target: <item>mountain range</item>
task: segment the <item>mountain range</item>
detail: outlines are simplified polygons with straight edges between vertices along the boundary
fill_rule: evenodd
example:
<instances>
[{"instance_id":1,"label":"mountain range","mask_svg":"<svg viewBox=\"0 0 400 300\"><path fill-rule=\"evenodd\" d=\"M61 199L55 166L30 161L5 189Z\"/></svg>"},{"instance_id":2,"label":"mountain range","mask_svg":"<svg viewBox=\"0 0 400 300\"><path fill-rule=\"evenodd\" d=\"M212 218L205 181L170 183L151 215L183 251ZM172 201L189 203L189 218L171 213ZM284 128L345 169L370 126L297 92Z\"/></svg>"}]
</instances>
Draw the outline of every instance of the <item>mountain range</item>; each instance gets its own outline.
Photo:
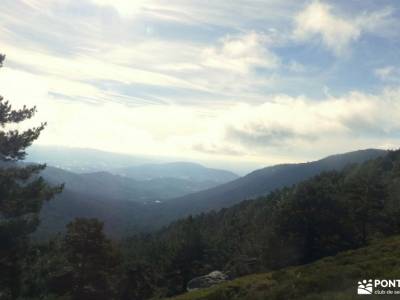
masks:
<instances>
[{"instance_id":1,"label":"mountain range","mask_svg":"<svg viewBox=\"0 0 400 300\"><path fill-rule=\"evenodd\" d=\"M224 170L207 168L202 165L186 162L140 164L140 160L127 156L94 150L68 148L56 147L56 153L50 156L50 162L57 166L66 166L68 170L49 165L41 174L50 184L55 185L63 183L65 186L63 192L52 201L45 205L42 212L42 221L37 236L44 236L64 230L65 224L77 217L95 217L105 221L107 233L119 236L129 232L144 231L151 229L160 223L152 220L156 216L161 203L180 196L209 188L238 178L237 174ZM25 163L44 163L52 148L44 147L36 147L34 150L35 156L29 156ZM104 159L106 163L102 165L101 161L97 161L94 168L90 168L90 160ZM102 171L82 172L86 170L97 170L102 168L106 169ZM117 158L115 166L113 162Z\"/></svg>"},{"instance_id":2,"label":"mountain range","mask_svg":"<svg viewBox=\"0 0 400 300\"><path fill-rule=\"evenodd\" d=\"M387 151L372 149L368 149L332 156L316 161L297 164L285 164L268 167L254 171L247 175L218 185L214 180L214 187L207 187L205 181L194 181L209 177L215 179L218 173L222 176L218 180L227 180L234 177L230 172L205 168L198 165L179 163L159 165L151 164L148 172L143 171L146 179L140 181L132 178L140 178L137 174L144 166L137 166L113 169L118 173L126 176L117 175L106 172L101 172L77 174L49 166L43 176L51 183L66 183L64 192L45 206L42 212L42 224L38 232L38 236L46 236L63 229L65 224L77 217L96 217L105 221L105 230L112 235L119 236L141 231L151 231L187 215L199 213L231 206L243 200L265 195L276 189L286 186L290 186L325 171L340 170L350 164L359 163L384 155ZM161 176L166 174L178 176L174 178ZM199 174L200 169L209 174ZM161 170L157 178L157 169Z\"/></svg>"},{"instance_id":3,"label":"mountain range","mask_svg":"<svg viewBox=\"0 0 400 300\"><path fill-rule=\"evenodd\" d=\"M196 177L186 177L185 174L180 175L179 170L181 163L174 164L176 171L171 167L170 177L164 176L143 179L139 177L133 178L114 174L104 171L100 171L89 173L76 173L49 166L42 173L43 177L49 182L53 184L65 183L65 189L78 194L97 196L114 200L120 200L144 203L151 201L162 201L194 192L206 189L231 180L238 178L235 174L221 170L209 169L196 164L194 170L200 175ZM207 176L212 179L206 180ZM160 168L164 167L161 163ZM139 167L145 170L145 167Z\"/></svg>"},{"instance_id":4,"label":"mountain range","mask_svg":"<svg viewBox=\"0 0 400 300\"><path fill-rule=\"evenodd\" d=\"M154 164L146 164L122 168L113 170L113 173L139 180L151 180L159 178L167 178L171 177L179 179L200 182L216 182L223 183L238 179L237 175L229 171L207 168L199 164L186 162L172 162L174 163Z\"/></svg>"}]
</instances>

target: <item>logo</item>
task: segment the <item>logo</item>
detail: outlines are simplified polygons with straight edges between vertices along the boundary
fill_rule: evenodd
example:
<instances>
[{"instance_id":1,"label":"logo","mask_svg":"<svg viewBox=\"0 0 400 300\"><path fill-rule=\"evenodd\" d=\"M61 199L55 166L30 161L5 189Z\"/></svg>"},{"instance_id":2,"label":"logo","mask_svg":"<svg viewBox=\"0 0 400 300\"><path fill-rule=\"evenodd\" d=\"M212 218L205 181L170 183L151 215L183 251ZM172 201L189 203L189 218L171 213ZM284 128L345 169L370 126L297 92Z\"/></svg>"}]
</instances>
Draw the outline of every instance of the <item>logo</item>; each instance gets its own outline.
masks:
<instances>
[{"instance_id":1,"label":"logo","mask_svg":"<svg viewBox=\"0 0 400 300\"><path fill-rule=\"evenodd\" d=\"M369 280L363 279L365 280L358 281L358 285L357 292L358 295L372 295L370 294L379 295L400 295L400 279L367 279Z\"/></svg>"},{"instance_id":2,"label":"logo","mask_svg":"<svg viewBox=\"0 0 400 300\"><path fill-rule=\"evenodd\" d=\"M373 283L372 279L368 279L370 280L363 280L358 282L358 285L357 294L362 295L368 295L373 294Z\"/></svg>"}]
</instances>

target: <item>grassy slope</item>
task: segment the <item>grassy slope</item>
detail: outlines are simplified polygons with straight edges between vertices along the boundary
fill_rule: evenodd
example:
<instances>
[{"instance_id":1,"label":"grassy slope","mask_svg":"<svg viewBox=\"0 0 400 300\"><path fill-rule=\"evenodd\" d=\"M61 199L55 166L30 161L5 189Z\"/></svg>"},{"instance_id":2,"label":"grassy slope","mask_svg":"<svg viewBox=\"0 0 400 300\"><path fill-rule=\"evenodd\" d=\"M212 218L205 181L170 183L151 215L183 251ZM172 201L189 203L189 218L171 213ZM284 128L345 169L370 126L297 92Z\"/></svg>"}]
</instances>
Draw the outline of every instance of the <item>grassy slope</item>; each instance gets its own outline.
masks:
<instances>
[{"instance_id":1,"label":"grassy slope","mask_svg":"<svg viewBox=\"0 0 400 300\"><path fill-rule=\"evenodd\" d=\"M366 296L356 296L357 281L361 279L377 278L386 279L400 279L400 236L390 238L376 242L367 247L352 251L346 251L335 256L325 258L308 265L287 268L269 273L246 276L214 287L189 293L173 298L175 300L272 300L276 299L285 300L336 300L359 299ZM368 299L381 299L383 296L367 296ZM388 298L397 299L396 296L387 296Z\"/></svg>"}]
</instances>

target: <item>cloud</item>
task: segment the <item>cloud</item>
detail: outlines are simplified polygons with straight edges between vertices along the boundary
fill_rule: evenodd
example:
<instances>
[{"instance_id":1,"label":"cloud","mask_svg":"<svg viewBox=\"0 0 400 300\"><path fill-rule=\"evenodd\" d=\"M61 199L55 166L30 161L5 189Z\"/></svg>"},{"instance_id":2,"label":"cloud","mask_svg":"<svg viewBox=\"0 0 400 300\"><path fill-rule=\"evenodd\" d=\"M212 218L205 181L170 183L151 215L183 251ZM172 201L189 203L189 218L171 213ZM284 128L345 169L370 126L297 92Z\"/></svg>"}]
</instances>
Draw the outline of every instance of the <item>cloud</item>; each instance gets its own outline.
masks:
<instances>
[{"instance_id":1,"label":"cloud","mask_svg":"<svg viewBox=\"0 0 400 300\"><path fill-rule=\"evenodd\" d=\"M8 66L16 70L22 70L39 75L49 85L49 93L54 96L61 95L64 100L97 102L112 101L124 102L130 105L141 105L157 103L168 103L189 104L219 101L225 101L227 97L238 96L271 83L271 79L266 77L258 78L255 72L255 68L275 68L279 59L268 48L270 42L265 34L252 31L235 34L226 35L217 40L204 43L189 40L154 38L147 35L147 25L142 24L143 19L138 20L127 16L120 18L116 13L116 8L123 10L127 6L139 17L143 17L143 10L154 9L162 4L146 1L132 3L128 1L113 2L104 0L75 2L64 0L58 2L48 1L27 0L10 2L0 14L0 26L5 32L1 35L2 51L8 54ZM102 84L105 82L115 82L115 84Z\"/></svg>"},{"instance_id":2,"label":"cloud","mask_svg":"<svg viewBox=\"0 0 400 300\"><path fill-rule=\"evenodd\" d=\"M196 1L191 2L175 0L167 5L162 1L136 1L84 0L79 2L68 0L35 0L13 1L7 0L0 14L0 40L3 52L8 53L8 65L16 70L23 70L42 75L51 88L50 93L64 95L72 101L123 101L129 105L141 105L157 103L192 105L244 101L259 102L265 92L276 92L317 93L315 86L330 85L324 82L328 76L320 76L318 69L310 67L307 56L291 58L291 41L287 36L287 22L302 5L304 1L270 1L263 3L250 1L247 5L237 3L229 5L219 0L206 5ZM386 27L381 18L390 14L390 9L372 13L360 14L359 23L368 24L367 20L381 23L380 28ZM192 19L192 23L177 20L173 25L165 18L171 14L177 18ZM238 11L243 13L244 18L237 18ZM117 84L101 84L105 82L114 82Z\"/></svg>"},{"instance_id":3,"label":"cloud","mask_svg":"<svg viewBox=\"0 0 400 300\"><path fill-rule=\"evenodd\" d=\"M98 5L111 7L118 11L119 14L123 16L128 16L137 14L147 7L148 7L149 1L141 0L130 1L122 0L92 0L92 2Z\"/></svg>"},{"instance_id":4,"label":"cloud","mask_svg":"<svg viewBox=\"0 0 400 300\"><path fill-rule=\"evenodd\" d=\"M338 56L342 55L349 50L350 45L359 39L363 32L376 33L385 29L392 23L392 17L393 10L389 8L385 8L381 10L370 13L363 13L351 18L340 15L334 10L334 7L324 2L316 0L307 5L295 18L295 28L293 34L295 39L299 41L308 41L316 38L321 40L324 46Z\"/></svg>"},{"instance_id":5,"label":"cloud","mask_svg":"<svg viewBox=\"0 0 400 300\"><path fill-rule=\"evenodd\" d=\"M303 73L307 71L307 67L304 65L296 61L292 60L291 60L287 66L288 70L295 73Z\"/></svg>"},{"instance_id":6,"label":"cloud","mask_svg":"<svg viewBox=\"0 0 400 300\"><path fill-rule=\"evenodd\" d=\"M111 7L120 14L123 18L139 18L143 15L153 19L200 26L208 28L215 26L222 27L231 28L242 31L247 31L252 28L251 23L257 20L274 23L282 23L282 18L289 17L298 8L302 1L296 0L288 0L284 1L276 0L263 1L227 2L223 0L215 0L206 4L200 0L189 1L173 0L167 2L160 0L140 0L136 1L118 0L92 0L92 2L98 5Z\"/></svg>"},{"instance_id":7,"label":"cloud","mask_svg":"<svg viewBox=\"0 0 400 300\"><path fill-rule=\"evenodd\" d=\"M313 38L317 36L321 37L322 41L327 48L332 50L335 54L339 55L346 49L352 41L357 40L361 33L360 29L352 22L339 17L332 14L332 7L327 4L321 3L318 1L314 1L301 12L297 15L295 20L296 26L294 33L296 39L305 41Z\"/></svg>"},{"instance_id":8,"label":"cloud","mask_svg":"<svg viewBox=\"0 0 400 300\"><path fill-rule=\"evenodd\" d=\"M400 68L398 68L394 66L386 66L384 67L375 69L374 72L375 76L377 76L380 80L390 82L398 82L399 80L400 72Z\"/></svg>"},{"instance_id":9,"label":"cloud","mask_svg":"<svg viewBox=\"0 0 400 300\"><path fill-rule=\"evenodd\" d=\"M314 141L317 137L300 133L296 133L292 128L288 128L277 126L267 126L261 123L251 123L246 125L246 127L238 129L239 128L231 127L227 128L226 133L226 138L236 141L243 145L247 146L266 147L279 147L286 146L290 143L292 143L297 139L304 140L310 142Z\"/></svg>"},{"instance_id":10,"label":"cloud","mask_svg":"<svg viewBox=\"0 0 400 300\"><path fill-rule=\"evenodd\" d=\"M228 71L246 74L250 72L255 68L264 68L271 69L279 67L279 58L266 47L270 39L266 35L253 32L251 32L244 35L238 36L229 36L222 39L221 44L217 47L206 48L203 52L203 60L202 65L212 68L223 69Z\"/></svg>"},{"instance_id":11,"label":"cloud","mask_svg":"<svg viewBox=\"0 0 400 300\"><path fill-rule=\"evenodd\" d=\"M398 31L395 29L398 27L399 23L398 19L395 14L395 9L391 7L387 6L379 10L367 13L365 12L357 16L354 21L362 31L376 35L388 38L396 38L398 35Z\"/></svg>"},{"instance_id":12,"label":"cloud","mask_svg":"<svg viewBox=\"0 0 400 300\"><path fill-rule=\"evenodd\" d=\"M379 94L368 94L357 92L352 92L341 97L330 97L317 101L303 97L293 97L281 95L274 96L261 105L251 105L243 104L232 107L219 115L220 129L219 134L213 132L215 140L208 136L208 143L218 143L225 148L239 149L248 155L260 157L267 156L271 158L275 156L300 157L318 153L322 156L330 153L346 151L366 147L383 147L389 145L399 145L397 138L397 133L400 129L400 89L386 89Z\"/></svg>"}]
</instances>

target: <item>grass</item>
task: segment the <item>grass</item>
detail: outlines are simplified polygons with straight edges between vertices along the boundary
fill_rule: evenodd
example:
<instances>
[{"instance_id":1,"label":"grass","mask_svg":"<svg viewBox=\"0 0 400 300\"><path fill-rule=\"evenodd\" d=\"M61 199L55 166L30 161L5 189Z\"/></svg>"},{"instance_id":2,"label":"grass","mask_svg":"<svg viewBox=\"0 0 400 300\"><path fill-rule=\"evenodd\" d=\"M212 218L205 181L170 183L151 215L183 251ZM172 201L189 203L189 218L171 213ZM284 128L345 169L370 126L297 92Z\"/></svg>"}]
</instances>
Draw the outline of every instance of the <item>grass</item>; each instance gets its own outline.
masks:
<instances>
[{"instance_id":1,"label":"grass","mask_svg":"<svg viewBox=\"0 0 400 300\"><path fill-rule=\"evenodd\" d=\"M307 265L292 267L268 273L250 275L206 289L191 292L172 298L174 300L266 300L339 300L362 299L381 299L386 297L377 295L361 296L356 296L357 281L364 279L400 279L400 236L394 237L375 242L369 246L361 249L343 252L333 257L328 257ZM391 299L400 299L400 296L386 296Z\"/></svg>"}]
</instances>

